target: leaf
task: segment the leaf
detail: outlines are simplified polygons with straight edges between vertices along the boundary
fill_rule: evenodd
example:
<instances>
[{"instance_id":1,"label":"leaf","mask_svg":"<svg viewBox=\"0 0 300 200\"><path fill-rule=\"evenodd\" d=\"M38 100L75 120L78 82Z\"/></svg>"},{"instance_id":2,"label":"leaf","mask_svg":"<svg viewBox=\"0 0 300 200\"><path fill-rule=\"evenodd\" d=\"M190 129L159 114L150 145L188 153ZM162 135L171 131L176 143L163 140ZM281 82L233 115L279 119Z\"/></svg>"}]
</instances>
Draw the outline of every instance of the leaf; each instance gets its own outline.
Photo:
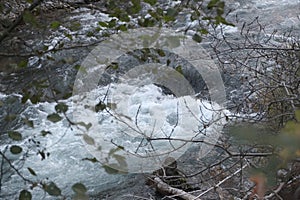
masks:
<instances>
[{"instance_id":1,"label":"leaf","mask_svg":"<svg viewBox=\"0 0 300 200\"><path fill-rule=\"evenodd\" d=\"M27 67L28 61L27 60L23 60L19 62L18 65L19 68L23 68Z\"/></svg>"},{"instance_id":2,"label":"leaf","mask_svg":"<svg viewBox=\"0 0 300 200\"><path fill-rule=\"evenodd\" d=\"M127 28L125 24L120 25L117 29L123 31L127 31Z\"/></svg>"},{"instance_id":3,"label":"leaf","mask_svg":"<svg viewBox=\"0 0 300 200\"><path fill-rule=\"evenodd\" d=\"M35 172L32 168L29 167L27 168L31 175L32 174L33 176L37 176Z\"/></svg>"},{"instance_id":4,"label":"leaf","mask_svg":"<svg viewBox=\"0 0 300 200\"><path fill-rule=\"evenodd\" d=\"M152 6L154 6L157 2L157 0L144 0L144 2L150 4Z\"/></svg>"},{"instance_id":5,"label":"leaf","mask_svg":"<svg viewBox=\"0 0 300 200\"><path fill-rule=\"evenodd\" d=\"M87 74L87 72L85 68L85 67L79 65L75 65L74 68L79 71L85 74Z\"/></svg>"},{"instance_id":6,"label":"leaf","mask_svg":"<svg viewBox=\"0 0 300 200\"><path fill-rule=\"evenodd\" d=\"M60 22L56 21L53 21L53 23L52 21L50 25L51 29L58 29L60 26L61 25Z\"/></svg>"},{"instance_id":7,"label":"leaf","mask_svg":"<svg viewBox=\"0 0 300 200\"><path fill-rule=\"evenodd\" d=\"M210 9L211 9L217 5L217 3L221 0L212 0L208 3L207 8Z\"/></svg>"},{"instance_id":8,"label":"leaf","mask_svg":"<svg viewBox=\"0 0 300 200\"><path fill-rule=\"evenodd\" d=\"M22 148L21 147L16 145L12 145L10 148L11 153L14 154L18 154L22 152Z\"/></svg>"},{"instance_id":9,"label":"leaf","mask_svg":"<svg viewBox=\"0 0 300 200\"><path fill-rule=\"evenodd\" d=\"M130 12L133 14L137 14L142 8L140 2L140 0L131 0L131 1L133 5L130 9Z\"/></svg>"},{"instance_id":10,"label":"leaf","mask_svg":"<svg viewBox=\"0 0 300 200\"><path fill-rule=\"evenodd\" d=\"M31 103L36 104L40 101L40 96L42 95L37 94L36 95L32 95L30 98Z\"/></svg>"},{"instance_id":11,"label":"leaf","mask_svg":"<svg viewBox=\"0 0 300 200\"><path fill-rule=\"evenodd\" d=\"M43 189L50 195L53 196L59 196L61 195L61 191L60 188L58 188L54 182L50 182L48 185L44 185Z\"/></svg>"},{"instance_id":12,"label":"leaf","mask_svg":"<svg viewBox=\"0 0 300 200\"><path fill-rule=\"evenodd\" d=\"M8 131L8 136L12 139L16 141L18 141L22 140L22 136L21 133L20 133L16 131L10 131L9 133Z\"/></svg>"},{"instance_id":13,"label":"leaf","mask_svg":"<svg viewBox=\"0 0 300 200\"><path fill-rule=\"evenodd\" d=\"M107 155L111 156L117 152L117 151L124 150L124 147L120 146L119 146L116 148L110 149L109 154Z\"/></svg>"},{"instance_id":14,"label":"leaf","mask_svg":"<svg viewBox=\"0 0 300 200\"><path fill-rule=\"evenodd\" d=\"M9 114L7 115L6 115L4 119L6 120L4 121L11 121L15 120L17 116L14 114Z\"/></svg>"},{"instance_id":15,"label":"leaf","mask_svg":"<svg viewBox=\"0 0 300 200\"><path fill-rule=\"evenodd\" d=\"M251 175L250 180L255 183L255 187L254 187L251 195L252 199L256 194L259 198L259 199L263 199L264 196L266 191L266 176L265 178L264 174L257 174L252 176Z\"/></svg>"},{"instance_id":16,"label":"leaf","mask_svg":"<svg viewBox=\"0 0 300 200\"><path fill-rule=\"evenodd\" d=\"M113 110L117 108L117 104L115 103L107 103L107 107Z\"/></svg>"},{"instance_id":17,"label":"leaf","mask_svg":"<svg viewBox=\"0 0 300 200\"><path fill-rule=\"evenodd\" d=\"M44 151L38 151L38 155L39 153L41 157L41 160L44 160L46 157L46 155Z\"/></svg>"},{"instance_id":18,"label":"leaf","mask_svg":"<svg viewBox=\"0 0 300 200\"><path fill-rule=\"evenodd\" d=\"M108 28L114 28L116 26L117 22L117 20L115 19L113 19L109 21L108 24Z\"/></svg>"},{"instance_id":19,"label":"leaf","mask_svg":"<svg viewBox=\"0 0 300 200\"><path fill-rule=\"evenodd\" d=\"M89 196L86 194L76 194L74 195L72 200L89 200Z\"/></svg>"},{"instance_id":20,"label":"leaf","mask_svg":"<svg viewBox=\"0 0 300 200\"><path fill-rule=\"evenodd\" d=\"M202 37L200 35L196 34L194 34L192 38L192 39L198 43L201 43L202 41Z\"/></svg>"},{"instance_id":21,"label":"leaf","mask_svg":"<svg viewBox=\"0 0 300 200\"><path fill-rule=\"evenodd\" d=\"M95 106L95 112L103 111L106 107L105 103L101 101Z\"/></svg>"},{"instance_id":22,"label":"leaf","mask_svg":"<svg viewBox=\"0 0 300 200\"><path fill-rule=\"evenodd\" d=\"M78 194L85 194L87 191L86 187L81 183L77 183L73 185L72 188L73 191Z\"/></svg>"},{"instance_id":23,"label":"leaf","mask_svg":"<svg viewBox=\"0 0 300 200\"><path fill-rule=\"evenodd\" d=\"M23 21L26 23L28 23L36 27L38 26L38 24L36 18L30 11L26 10L23 15Z\"/></svg>"},{"instance_id":24,"label":"leaf","mask_svg":"<svg viewBox=\"0 0 300 200\"><path fill-rule=\"evenodd\" d=\"M117 161L119 165L122 169L127 169L128 163L127 165L126 158L125 157L117 154L114 154L113 156Z\"/></svg>"},{"instance_id":25,"label":"leaf","mask_svg":"<svg viewBox=\"0 0 300 200\"><path fill-rule=\"evenodd\" d=\"M99 21L98 24L99 26L104 27L108 27L109 25L105 22Z\"/></svg>"},{"instance_id":26,"label":"leaf","mask_svg":"<svg viewBox=\"0 0 300 200\"><path fill-rule=\"evenodd\" d=\"M91 125L93 124L89 123L87 124L83 122L79 122L76 124L82 126L86 128L86 130L90 130L88 129L93 126Z\"/></svg>"},{"instance_id":27,"label":"leaf","mask_svg":"<svg viewBox=\"0 0 300 200\"><path fill-rule=\"evenodd\" d=\"M64 33L65 37L66 37L71 40L73 40L73 36L72 35L68 33Z\"/></svg>"},{"instance_id":28,"label":"leaf","mask_svg":"<svg viewBox=\"0 0 300 200\"><path fill-rule=\"evenodd\" d=\"M71 31L76 31L80 30L81 26L81 23L79 22L72 22L69 28Z\"/></svg>"},{"instance_id":29,"label":"leaf","mask_svg":"<svg viewBox=\"0 0 300 200\"><path fill-rule=\"evenodd\" d=\"M227 22L226 19L219 15L215 17L216 22L215 22L217 25L222 23L223 24L231 26L234 26L234 24Z\"/></svg>"},{"instance_id":30,"label":"leaf","mask_svg":"<svg viewBox=\"0 0 300 200\"><path fill-rule=\"evenodd\" d=\"M41 133L42 136L44 137L49 134L53 134L49 131L42 130Z\"/></svg>"},{"instance_id":31,"label":"leaf","mask_svg":"<svg viewBox=\"0 0 300 200\"><path fill-rule=\"evenodd\" d=\"M119 170L115 169L119 167L118 166L117 164L111 164L109 165L104 165L102 166L104 169L106 173L111 174L115 174L119 173Z\"/></svg>"},{"instance_id":32,"label":"leaf","mask_svg":"<svg viewBox=\"0 0 300 200\"><path fill-rule=\"evenodd\" d=\"M52 113L54 114L51 114L47 116L47 120L48 120L54 123L58 122L62 120L62 116L61 118L57 113Z\"/></svg>"},{"instance_id":33,"label":"leaf","mask_svg":"<svg viewBox=\"0 0 300 200\"><path fill-rule=\"evenodd\" d=\"M199 30L200 33L205 35L209 33L207 29L202 28L202 29Z\"/></svg>"},{"instance_id":34,"label":"leaf","mask_svg":"<svg viewBox=\"0 0 300 200\"><path fill-rule=\"evenodd\" d=\"M19 200L31 200L32 198L32 196L30 192L26 190L22 190L20 193L19 198Z\"/></svg>"},{"instance_id":35,"label":"leaf","mask_svg":"<svg viewBox=\"0 0 300 200\"><path fill-rule=\"evenodd\" d=\"M59 103L55 106L55 110L59 113L64 113L68 111L68 106L64 103Z\"/></svg>"},{"instance_id":36,"label":"leaf","mask_svg":"<svg viewBox=\"0 0 300 200\"><path fill-rule=\"evenodd\" d=\"M34 124L32 120L30 120L27 118L23 118L24 123L29 127L34 128Z\"/></svg>"},{"instance_id":37,"label":"leaf","mask_svg":"<svg viewBox=\"0 0 300 200\"><path fill-rule=\"evenodd\" d=\"M83 138L86 143L90 145L95 145L95 143L94 139L86 134L83 134Z\"/></svg>"},{"instance_id":38,"label":"leaf","mask_svg":"<svg viewBox=\"0 0 300 200\"><path fill-rule=\"evenodd\" d=\"M175 69L178 73L183 74L182 67L181 65L177 66Z\"/></svg>"},{"instance_id":39,"label":"leaf","mask_svg":"<svg viewBox=\"0 0 300 200\"><path fill-rule=\"evenodd\" d=\"M172 8L168 8L167 10L167 14L166 15L170 17L175 18L177 14L178 13L176 9Z\"/></svg>"},{"instance_id":40,"label":"leaf","mask_svg":"<svg viewBox=\"0 0 300 200\"><path fill-rule=\"evenodd\" d=\"M84 158L81 160L86 160L91 162L94 163L99 162L95 157L93 158Z\"/></svg>"}]
</instances>

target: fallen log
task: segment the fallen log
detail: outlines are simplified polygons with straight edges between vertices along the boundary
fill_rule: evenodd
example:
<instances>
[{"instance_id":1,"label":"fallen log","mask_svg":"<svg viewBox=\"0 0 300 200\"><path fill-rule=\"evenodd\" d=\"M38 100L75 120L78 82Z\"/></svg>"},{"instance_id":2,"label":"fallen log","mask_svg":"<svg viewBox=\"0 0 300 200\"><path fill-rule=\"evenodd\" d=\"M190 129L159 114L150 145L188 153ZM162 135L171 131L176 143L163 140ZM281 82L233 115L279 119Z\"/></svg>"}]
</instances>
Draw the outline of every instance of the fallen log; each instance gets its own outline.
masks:
<instances>
[{"instance_id":1,"label":"fallen log","mask_svg":"<svg viewBox=\"0 0 300 200\"><path fill-rule=\"evenodd\" d=\"M173 187L162 181L159 177L155 177L152 181L153 181L155 186L160 193L167 194L182 198L182 199L187 200L201 200L201 199L180 189L176 188Z\"/></svg>"}]
</instances>

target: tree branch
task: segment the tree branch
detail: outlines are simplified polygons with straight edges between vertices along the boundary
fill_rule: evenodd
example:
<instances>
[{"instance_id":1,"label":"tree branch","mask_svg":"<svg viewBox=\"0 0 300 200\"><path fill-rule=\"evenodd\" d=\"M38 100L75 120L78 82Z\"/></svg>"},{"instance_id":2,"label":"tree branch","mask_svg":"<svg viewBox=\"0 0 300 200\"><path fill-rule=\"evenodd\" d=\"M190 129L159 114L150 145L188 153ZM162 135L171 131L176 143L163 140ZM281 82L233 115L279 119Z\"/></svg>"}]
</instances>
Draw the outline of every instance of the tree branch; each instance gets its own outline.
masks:
<instances>
[{"instance_id":1,"label":"tree branch","mask_svg":"<svg viewBox=\"0 0 300 200\"><path fill-rule=\"evenodd\" d=\"M152 180L154 181L157 188L157 189L163 193L171 194L186 200L201 200L201 199L196 197L196 196L190 194L180 189L172 187L164 182L158 177L156 177Z\"/></svg>"},{"instance_id":2,"label":"tree branch","mask_svg":"<svg viewBox=\"0 0 300 200\"><path fill-rule=\"evenodd\" d=\"M15 19L14 23L13 23L5 30L4 31L1 35L0 38L0 44L9 34L10 33L22 22L23 18L24 15L26 11L31 11L35 8L40 5L43 0L34 0L32 4L31 4L29 8L25 8L19 16Z\"/></svg>"}]
</instances>

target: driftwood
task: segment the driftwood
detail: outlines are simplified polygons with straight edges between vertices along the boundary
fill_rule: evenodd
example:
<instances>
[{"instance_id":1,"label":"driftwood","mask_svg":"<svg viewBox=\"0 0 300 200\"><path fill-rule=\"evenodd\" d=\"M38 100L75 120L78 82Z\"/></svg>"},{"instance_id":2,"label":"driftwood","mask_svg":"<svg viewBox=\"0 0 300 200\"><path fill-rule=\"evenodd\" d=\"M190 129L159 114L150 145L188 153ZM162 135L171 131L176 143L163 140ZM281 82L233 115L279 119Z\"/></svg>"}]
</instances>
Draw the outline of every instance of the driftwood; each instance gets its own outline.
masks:
<instances>
[{"instance_id":1,"label":"driftwood","mask_svg":"<svg viewBox=\"0 0 300 200\"><path fill-rule=\"evenodd\" d=\"M153 181L155 186L160 193L163 193L176 196L181 198L185 200L201 200L201 199L182 190L177 188L175 188L162 181L159 177L155 177L152 181Z\"/></svg>"}]
</instances>

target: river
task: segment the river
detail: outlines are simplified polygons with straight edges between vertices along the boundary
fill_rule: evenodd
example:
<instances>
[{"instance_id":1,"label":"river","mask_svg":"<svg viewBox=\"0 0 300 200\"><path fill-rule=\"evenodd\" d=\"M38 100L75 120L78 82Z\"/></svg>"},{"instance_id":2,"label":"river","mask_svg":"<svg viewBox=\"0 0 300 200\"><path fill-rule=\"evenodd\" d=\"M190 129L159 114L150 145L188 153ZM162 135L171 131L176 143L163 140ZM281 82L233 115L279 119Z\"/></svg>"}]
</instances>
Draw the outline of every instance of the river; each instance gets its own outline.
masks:
<instances>
[{"instance_id":1,"label":"river","mask_svg":"<svg viewBox=\"0 0 300 200\"><path fill-rule=\"evenodd\" d=\"M48 60L41 61L34 57L30 58L29 69L10 74L6 72L0 74L0 105L1 151L4 152L7 144L17 144L23 147L23 152L29 153L13 155L7 152L8 158L14 160L14 165L20 167L20 171L25 177L35 180L54 181L61 190L63 195L70 199L74 193L71 188L74 183L83 183L88 189L87 193L92 199L126 199L123 195L133 194L142 196L150 194L155 195L152 189L141 186L145 184L142 174L110 174L99 164L90 161L95 155L88 151L82 139L82 132L69 127L68 121L64 120L54 123L47 120L47 116L55 111L56 102L52 100L50 90L44 89L43 103L33 104L28 101L25 105L20 102L23 97L19 94L25 87L30 87L31 80L42 80L50 76L52 88L59 91L59 100L70 91L70 85L74 80L77 72L72 66L80 64L89 53L92 48L80 48L63 51L52 55L57 61L64 57L64 62ZM235 1L229 0L225 1L233 11L226 17L230 21L236 22L236 15L239 20L236 27L228 27L227 32L232 35L240 31L244 22L250 22L258 16L262 25L266 25L266 34L271 34L275 28L279 36L290 29L300 32L300 0L267 0L263 1L257 0L241 0ZM161 105L173 111L163 110L170 115L168 119L171 125L174 121L174 108L176 111L176 102L174 105L174 95L167 96L156 85L151 85L131 93L137 99L131 99L131 104L127 104L133 109L138 109L136 101L146 102L148 106L156 100L154 107L159 110ZM17 199L18 192L23 189L28 189L28 186L23 184L21 179L6 163L2 168L9 171L1 175L1 199ZM107 20L107 16L100 12L91 13L87 10L72 10L72 16L64 21L78 20L86 26L82 29L92 29L99 18ZM24 139L17 143L10 140L7 135L7 131L12 129L21 132ZM34 199L55 199L51 196L46 195L42 189L35 188L32 192ZM105 97L107 88L103 87L96 91L95 98L100 99ZM68 116L73 110L72 106L74 99L68 98L59 101L69 106ZM54 46L59 39L56 31L49 37L52 42L48 47ZM103 127L110 133L110 137L114 137L120 129L108 127ZM33 129L22 122L21 118L28 118L35 124ZM149 112L141 109L142 121L147 121ZM52 133L41 137L41 131L48 131ZM12 117L17 116L17 119L7 120L7 113ZM28 167L34 170L37 176L33 176L28 169ZM128 60L131 65L137 64L135 60ZM47 71L41 65L51 66ZM134 118L136 112L128 116ZM45 153L47 158L43 159L44 155L39 152ZM212 114L206 111L206 117ZM165 129L170 131L170 126ZM126 90L133 90L131 87ZM191 162L187 158L186 162Z\"/></svg>"}]
</instances>

